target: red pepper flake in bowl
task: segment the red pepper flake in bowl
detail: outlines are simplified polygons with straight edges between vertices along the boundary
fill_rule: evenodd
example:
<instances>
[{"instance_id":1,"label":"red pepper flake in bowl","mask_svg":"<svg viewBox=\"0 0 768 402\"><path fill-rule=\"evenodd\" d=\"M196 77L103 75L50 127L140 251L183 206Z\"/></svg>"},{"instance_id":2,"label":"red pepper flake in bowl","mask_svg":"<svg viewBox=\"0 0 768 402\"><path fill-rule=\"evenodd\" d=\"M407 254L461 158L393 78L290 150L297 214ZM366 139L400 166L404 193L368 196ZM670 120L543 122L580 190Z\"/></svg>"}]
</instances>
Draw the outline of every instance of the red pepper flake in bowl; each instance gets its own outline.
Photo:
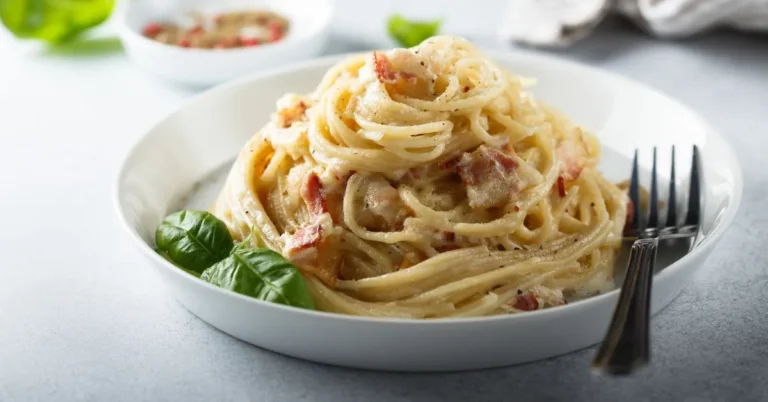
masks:
<instances>
[{"instance_id":1,"label":"red pepper flake in bowl","mask_svg":"<svg viewBox=\"0 0 768 402\"><path fill-rule=\"evenodd\" d=\"M222 49L259 46L263 44L277 42L285 38L288 32L289 26L288 20L280 15L269 11L249 10L223 13L211 16L194 16L194 24L183 24L150 22L141 31L144 36L162 43L184 47L211 49Z\"/></svg>"},{"instance_id":2,"label":"red pepper flake in bowl","mask_svg":"<svg viewBox=\"0 0 768 402\"><path fill-rule=\"evenodd\" d=\"M245 37L240 40L243 46L249 47L252 46L256 46L260 44L261 43L259 39L254 38L250 37Z\"/></svg>"},{"instance_id":3,"label":"red pepper flake in bowl","mask_svg":"<svg viewBox=\"0 0 768 402\"><path fill-rule=\"evenodd\" d=\"M200 34L205 32L204 28L199 24L197 24L191 28L188 32L190 34Z\"/></svg>"},{"instance_id":4,"label":"red pepper flake in bowl","mask_svg":"<svg viewBox=\"0 0 768 402\"><path fill-rule=\"evenodd\" d=\"M163 29L159 24L153 22L148 24L147 24L142 31L143 35L148 37L153 38L159 34Z\"/></svg>"}]
</instances>

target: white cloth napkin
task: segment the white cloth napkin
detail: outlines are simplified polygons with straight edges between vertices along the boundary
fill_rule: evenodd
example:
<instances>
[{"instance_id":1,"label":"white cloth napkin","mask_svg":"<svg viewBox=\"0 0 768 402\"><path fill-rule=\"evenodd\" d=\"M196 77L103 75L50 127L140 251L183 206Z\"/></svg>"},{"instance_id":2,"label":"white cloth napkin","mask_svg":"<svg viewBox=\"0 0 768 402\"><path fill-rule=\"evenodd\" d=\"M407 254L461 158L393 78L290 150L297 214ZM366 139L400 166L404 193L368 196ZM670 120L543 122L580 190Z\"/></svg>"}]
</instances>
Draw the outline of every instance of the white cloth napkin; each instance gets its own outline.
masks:
<instances>
[{"instance_id":1,"label":"white cloth napkin","mask_svg":"<svg viewBox=\"0 0 768 402\"><path fill-rule=\"evenodd\" d=\"M760 31L768 31L768 0L509 0L501 30L502 36L509 40L536 46L564 46L586 36L611 12L617 12L628 17L649 33L661 37L686 37L714 27L725 26L743 30Z\"/></svg>"}]
</instances>

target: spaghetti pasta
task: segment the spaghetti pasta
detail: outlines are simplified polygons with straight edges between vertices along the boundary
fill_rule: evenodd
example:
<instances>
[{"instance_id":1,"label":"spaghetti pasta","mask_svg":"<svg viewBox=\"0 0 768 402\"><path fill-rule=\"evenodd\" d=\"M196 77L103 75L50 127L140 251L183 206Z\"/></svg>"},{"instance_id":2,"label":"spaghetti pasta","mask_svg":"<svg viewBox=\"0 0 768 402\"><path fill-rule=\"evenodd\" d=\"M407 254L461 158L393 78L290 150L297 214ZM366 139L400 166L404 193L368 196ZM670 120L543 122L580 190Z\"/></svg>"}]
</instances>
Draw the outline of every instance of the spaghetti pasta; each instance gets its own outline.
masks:
<instances>
[{"instance_id":1,"label":"spaghetti pasta","mask_svg":"<svg viewBox=\"0 0 768 402\"><path fill-rule=\"evenodd\" d=\"M357 315L426 318L493 315L544 308L565 303L566 297L583 297L612 288L614 255L620 241L626 214L626 195L596 171L600 151L597 139L533 97L526 89L529 82L502 69L463 38L443 36L429 39L417 47L356 55L331 68L313 94L285 96L278 101L278 112L242 149L211 212L226 222L235 239L242 240L253 232L253 241L281 253L301 268L317 306L326 311Z\"/></svg>"}]
</instances>

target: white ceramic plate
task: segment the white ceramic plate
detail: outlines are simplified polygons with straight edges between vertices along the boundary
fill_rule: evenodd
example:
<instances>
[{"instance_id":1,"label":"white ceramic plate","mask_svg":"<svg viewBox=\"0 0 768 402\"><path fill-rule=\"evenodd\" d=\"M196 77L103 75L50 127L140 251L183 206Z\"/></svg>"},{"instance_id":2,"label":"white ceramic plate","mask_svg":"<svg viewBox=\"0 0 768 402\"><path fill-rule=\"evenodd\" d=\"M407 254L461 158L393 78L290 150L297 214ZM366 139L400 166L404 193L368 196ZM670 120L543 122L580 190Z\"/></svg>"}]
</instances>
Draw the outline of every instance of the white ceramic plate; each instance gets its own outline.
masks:
<instances>
[{"instance_id":1,"label":"white ceramic plate","mask_svg":"<svg viewBox=\"0 0 768 402\"><path fill-rule=\"evenodd\" d=\"M118 213L131 238L175 297L195 315L232 336L277 352L324 363L372 369L419 371L477 369L527 362L573 351L601 341L619 293L615 291L557 308L514 315L469 319L415 320L362 318L296 309L263 302L217 288L192 277L165 261L152 250L154 230L165 215L191 202L204 207L217 188L199 183L210 180L211 173L226 168L248 138L267 121L278 97L286 92L307 92L313 89L324 73L339 57L312 61L263 75L249 77L203 93L152 128L129 153L119 174L115 194ZM672 301L700 267L734 217L742 194L742 177L736 158L723 138L691 110L660 93L616 75L542 55L519 53L491 55L516 73L540 78L535 93L599 136L604 145L604 158L600 169L615 181L628 177L631 154L636 147L649 152L652 146L660 146L660 160L666 162L670 145L678 145L678 178L687 177L691 143L701 146L705 175L704 237L696 249L655 276L651 311L655 313Z\"/></svg>"},{"instance_id":2,"label":"white ceramic plate","mask_svg":"<svg viewBox=\"0 0 768 402\"><path fill-rule=\"evenodd\" d=\"M128 55L140 68L156 76L174 82L194 86L209 86L259 71L316 56L322 51L328 36L330 23L333 13L333 3L329 0L218 0L214 2L207 0L134 0L120 4L120 37ZM164 44L144 37L140 32L147 23L155 21L172 21L190 12L200 12L208 15L228 11L249 10L269 9L284 16L291 22L288 34L284 39L275 43L252 47L221 50L184 48Z\"/></svg>"}]
</instances>

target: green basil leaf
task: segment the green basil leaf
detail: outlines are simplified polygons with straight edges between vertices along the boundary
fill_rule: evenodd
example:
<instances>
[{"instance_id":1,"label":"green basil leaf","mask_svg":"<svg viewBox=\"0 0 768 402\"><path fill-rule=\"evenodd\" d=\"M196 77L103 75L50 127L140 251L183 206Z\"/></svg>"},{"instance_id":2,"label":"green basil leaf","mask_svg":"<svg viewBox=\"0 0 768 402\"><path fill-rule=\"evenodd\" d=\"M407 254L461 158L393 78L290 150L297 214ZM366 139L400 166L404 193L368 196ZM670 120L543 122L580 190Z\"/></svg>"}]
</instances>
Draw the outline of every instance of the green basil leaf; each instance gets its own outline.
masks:
<instances>
[{"instance_id":1,"label":"green basil leaf","mask_svg":"<svg viewBox=\"0 0 768 402\"><path fill-rule=\"evenodd\" d=\"M181 269L191 275L197 277L195 278L200 278L202 274L200 272L189 270L182 268Z\"/></svg>"},{"instance_id":2,"label":"green basil leaf","mask_svg":"<svg viewBox=\"0 0 768 402\"><path fill-rule=\"evenodd\" d=\"M182 268L178 268L185 272L196 277L196 278L200 278L201 274L201 272L194 271ZM172 260L170 258L167 254L156 249L155 251L164 258L168 261L175 265L175 262Z\"/></svg>"},{"instance_id":3,"label":"green basil leaf","mask_svg":"<svg viewBox=\"0 0 768 402\"><path fill-rule=\"evenodd\" d=\"M269 249L239 248L229 256L203 272L201 279L217 286L248 296L262 300L307 309L315 309L314 305L304 280L298 269L281 255Z\"/></svg>"},{"instance_id":4,"label":"green basil leaf","mask_svg":"<svg viewBox=\"0 0 768 402\"><path fill-rule=\"evenodd\" d=\"M389 35L403 47L412 47L417 45L426 39L437 34L441 24L441 20L429 21L410 21L397 14L389 18L387 25Z\"/></svg>"},{"instance_id":5,"label":"green basil leaf","mask_svg":"<svg viewBox=\"0 0 768 402\"><path fill-rule=\"evenodd\" d=\"M3 23L16 37L41 39L53 43L59 43L70 39L85 31L102 23L109 17L114 7L115 0L0 0L0 19Z\"/></svg>"},{"instance_id":6,"label":"green basil leaf","mask_svg":"<svg viewBox=\"0 0 768 402\"><path fill-rule=\"evenodd\" d=\"M234 246L232 237L224 222L207 212L203 211L190 211L186 210L174 213L165 218L156 231L155 239L158 250L177 265L183 269L200 273L211 266L227 257Z\"/></svg>"}]
</instances>

